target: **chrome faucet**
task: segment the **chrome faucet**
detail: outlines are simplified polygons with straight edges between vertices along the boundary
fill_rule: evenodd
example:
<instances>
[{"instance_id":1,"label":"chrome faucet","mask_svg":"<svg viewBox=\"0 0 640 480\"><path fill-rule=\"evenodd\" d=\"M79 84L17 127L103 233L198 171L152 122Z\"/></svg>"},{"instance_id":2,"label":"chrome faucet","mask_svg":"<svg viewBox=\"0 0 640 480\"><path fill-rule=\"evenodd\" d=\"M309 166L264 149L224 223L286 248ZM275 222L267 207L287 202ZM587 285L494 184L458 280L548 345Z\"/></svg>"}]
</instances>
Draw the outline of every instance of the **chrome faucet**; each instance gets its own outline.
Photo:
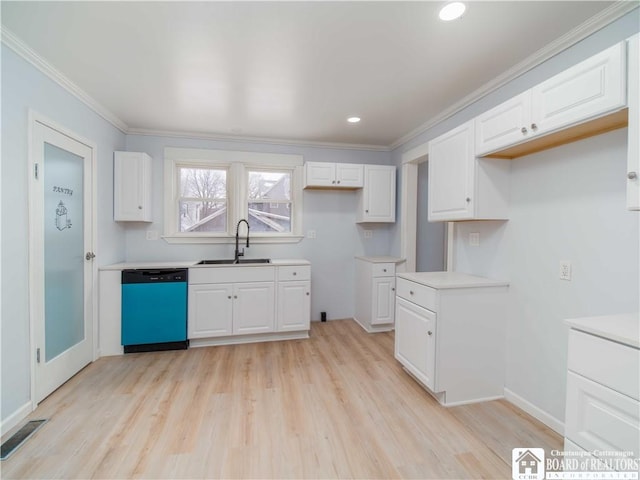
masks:
<instances>
[{"instance_id":1,"label":"chrome faucet","mask_svg":"<svg viewBox=\"0 0 640 480\"><path fill-rule=\"evenodd\" d=\"M239 249L239 227L242 222L246 223L247 227L246 246L248 249L249 245L249 233L250 227L248 221L245 219L241 219L237 224L236 228L235 243L235 249L234 264L239 263L239 257L244 256L244 247L241 252Z\"/></svg>"}]
</instances>

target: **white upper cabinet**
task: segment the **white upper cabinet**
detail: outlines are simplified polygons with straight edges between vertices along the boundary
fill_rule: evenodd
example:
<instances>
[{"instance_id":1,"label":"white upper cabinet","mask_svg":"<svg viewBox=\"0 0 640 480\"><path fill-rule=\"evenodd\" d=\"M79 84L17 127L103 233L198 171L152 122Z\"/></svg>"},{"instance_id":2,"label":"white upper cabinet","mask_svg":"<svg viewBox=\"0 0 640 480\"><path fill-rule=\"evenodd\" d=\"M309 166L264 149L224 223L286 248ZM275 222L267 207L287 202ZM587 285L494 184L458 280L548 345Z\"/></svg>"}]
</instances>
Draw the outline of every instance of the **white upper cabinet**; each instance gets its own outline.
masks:
<instances>
[{"instance_id":1,"label":"white upper cabinet","mask_svg":"<svg viewBox=\"0 0 640 480\"><path fill-rule=\"evenodd\" d=\"M431 141L429 145L428 178L428 221L463 219L469 219L473 217L473 189L475 164L474 143L474 127L473 122L468 122Z\"/></svg>"},{"instance_id":2,"label":"white upper cabinet","mask_svg":"<svg viewBox=\"0 0 640 480\"><path fill-rule=\"evenodd\" d=\"M364 170L363 165L355 164L344 164L338 163L336 166L336 186L340 187L359 188L363 187L364 183Z\"/></svg>"},{"instance_id":3,"label":"white upper cabinet","mask_svg":"<svg viewBox=\"0 0 640 480\"><path fill-rule=\"evenodd\" d=\"M476 139L476 152L480 155L520 142L526 139L527 128L524 126L529 124L531 116L531 96L529 90L480 115L475 119Z\"/></svg>"},{"instance_id":4,"label":"white upper cabinet","mask_svg":"<svg viewBox=\"0 0 640 480\"><path fill-rule=\"evenodd\" d=\"M535 133L542 134L610 112L624 107L626 103L625 42L620 43L570 68L531 89L532 105L532 122L528 127Z\"/></svg>"},{"instance_id":5,"label":"white upper cabinet","mask_svg":"<svg viewBox=\"0 0 640 480\"><path fill-rule=\"evenodd\" d=\"M361 191L358 192L358 202L357 223L391 223L395 222L396 200L396 166L372 165L364 165L364 185Z\"/></svg>"},{"instance_id":6,"label":"white upper cabinet","mask_svg":"<svg viewBox=\"0 0 640 480\"><path fill-rule=\"evenodd\" d=\"M136 152L114 152L114 221L129 221L152 222L151 201L151 172L152 160L146 153Z\"/></svg>"},{"instance_id":7,"label":"white upper cabinet","mask_svg":"<svg viewBox=\"0 0 640 480\"><path fill-rule=\"evenodd\" d=\"M631 210L640 210L640 93L640 34L636 34L628 40L628 46L628 158L627 181L627 207Z\"/></svg>"},{"instance_id":8,"label":"white upper cabinet","mask_svg":"<svg viewBox=\"0 0 640 480\"><path fill-rule=\"evenodd\" d=\"M626 104L625 43L621 42L560 73L519 95L476 117L476 155L481 156L498 152L497 156L513 158L615 128L623 126L624 120L615 118L597 123L574 132L567 130L557 138L548 136L546 142L541 138L555 132L588 122L624 108ZM539 138L539 144L530 143L528 147L504 151L507 147L531 141Z\"/></svg>"},{"instance_id":9,"label":"white upper cabinet","mask_svg":"<svg viewBox=\"0 0 640 480\"><path fill-rule=\"evenodd\" d=\"M305 177L304 188L359 188L363 187L363 173L364 175L363 165L359 164L327 163L325 162L305 162Z\"/></svg>"},{"instance_id":10,"label":"white upper cabinet","mask_svg":"<svg viewBox=\"0 0 640 480\"><path fill-rule=\"evenodd\" d=\"M470 121L429 142L428 181L428 221L446 221L484 219L507 219L508 186L510 165L507 160L493 159L477 159L474 150L475 139L474 134L474 121Z\"/></svg>"}]
</instances>

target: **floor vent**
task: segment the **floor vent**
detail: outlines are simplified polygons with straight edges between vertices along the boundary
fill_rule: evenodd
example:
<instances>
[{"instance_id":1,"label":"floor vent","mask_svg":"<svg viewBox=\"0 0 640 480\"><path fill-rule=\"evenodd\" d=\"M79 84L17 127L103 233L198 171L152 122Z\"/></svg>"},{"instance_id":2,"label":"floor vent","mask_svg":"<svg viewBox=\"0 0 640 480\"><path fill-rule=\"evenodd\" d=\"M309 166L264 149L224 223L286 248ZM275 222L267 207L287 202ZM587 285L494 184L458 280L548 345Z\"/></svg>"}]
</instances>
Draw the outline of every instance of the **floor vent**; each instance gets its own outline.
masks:
<instances>
[{"instance_id":1,"label":"floor vent","mask_svg":"<svg viewBox=\"0 0 640 480\"><path fill-rule=\"evenodd\" d=\"M48 420L33 420L28 422L6 441L1 445L0 460L5 460L46 422Z\"/></svg>"}]
</instances>

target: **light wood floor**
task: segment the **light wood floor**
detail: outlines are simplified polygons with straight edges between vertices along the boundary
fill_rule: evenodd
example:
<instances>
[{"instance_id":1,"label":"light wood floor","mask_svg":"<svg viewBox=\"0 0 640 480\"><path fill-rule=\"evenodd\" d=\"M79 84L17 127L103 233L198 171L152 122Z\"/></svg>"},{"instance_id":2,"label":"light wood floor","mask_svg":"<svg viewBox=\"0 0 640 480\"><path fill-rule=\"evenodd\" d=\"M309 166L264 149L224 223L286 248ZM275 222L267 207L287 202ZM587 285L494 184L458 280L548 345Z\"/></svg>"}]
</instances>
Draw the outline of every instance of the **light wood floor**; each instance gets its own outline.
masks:
<instances>
[{"instance_id":1,"label":"light wood floor","mask_svg":"<svg viewBox=\"0 0 640 480\"><path fill-rule=\"evenodd\" d=\"M524 446L562 449L562 440L557 434L503 400L445 409L413 381L393 358L393 333L366 334L353 320L312 323L311 339L307 340L191 349L186 351L146 353L102 358L84 369L40 405L30 418L49 418L49 422L1 465L3 478L419 478L424 479L511 478L511 448Z\"/></svg>"}]
</instances>

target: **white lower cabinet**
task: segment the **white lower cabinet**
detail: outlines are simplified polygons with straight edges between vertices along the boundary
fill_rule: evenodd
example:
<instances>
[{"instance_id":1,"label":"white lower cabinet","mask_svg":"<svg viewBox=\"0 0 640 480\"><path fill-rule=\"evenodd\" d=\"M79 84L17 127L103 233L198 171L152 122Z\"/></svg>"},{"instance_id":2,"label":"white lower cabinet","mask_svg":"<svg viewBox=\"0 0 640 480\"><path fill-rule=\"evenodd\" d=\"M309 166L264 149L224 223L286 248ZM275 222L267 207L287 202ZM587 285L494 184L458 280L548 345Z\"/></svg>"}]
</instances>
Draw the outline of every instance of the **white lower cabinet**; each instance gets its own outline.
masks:
<instances>
[{"instance_id":1,"label":"white lower cabinet","mask_svg":"<svg viewBox=\"0 0 640 480\"><path fill-rule=\"evenodd\" d=\"M277 304L276 327L278 332L309 330L310 326L310 293L311 285L310 276L311 274L309 266L289 266L278 268L278 281Z\"/></svg>"},{"instance_id":2,"label":"white lower cabinet","mask_svg":"<svg viewBox=\"0 0 640 480\"><path fill-rule=\"evenodd\" d=\"M188 338L202 338L226 335L231 335L233 331L233 284L205 284L203 285L190 285L188 293Z\"/></svg>"},{"instance_id":3,"label":"white lower cabinet","mask_svg":"<svg viewBox=\"0 0 640 480\"><path fill-rule=\"evenodd\" d=\"M269 266L201 267L190 269L189 281L188 326L188 336L189 340L210 339L218 337L233 337L233 343L242 343L242 336L252 335L252 339L269 340L268 336L262 337L258 336L275 334L279 332L290 333L302 332L307 337L310 326L310 266L305 265Z\"/></svg>"},{"instance_id":4,"label":"white lower cabinet","mask_svg":"<svg viewBox=\"0 0 640 480\"><path fill-rule=\"evenodd\" d=\"M310 281L293 281L289 282L281 282L278 286L278 302L277 331L303 330L308 330L310 326Z\"/></svg>"},{"instance_id":5,"label":"white lower cabinet","mask_svg":"<svg viewBox=\"0 0 640 480\"><path fill-rule=\"evenodd\" d=\"M249 282L248 283L191 285L189 289L189 311L188 338L202 338L227 335L270 332L274 331L275 309L274 282Z\"/></svg>"},{"instance_id":6,"label":"white lower cabinet","mask_svg":"<svg viewBox=\"0 0 640 480\"><path fill-rule=\"evenodd\" d=\"M403 299L398 298L396 309L395 356L409 372L431 390L435 390L435 346L436 314L431 311Z\"/></svg>"},{"instance_id":7,"label":"white lower cabinet","mask_svg":"<svg viewBox=\"0 0 640 480\"><path fill-rule=\"evenodd\" d=\"M506 283L463 274L449 272L399 273L396 286L395 331L395 357L409 373L445 406L450 406L499 398L504 396L505 314L508 287Z\"/></svg>"},{"instance_id":8,"label":"white lower cabinet","mask_svg":"<svg viewBox=\"0 0 640 480\"><path fill-rule=\"evenodd\" d=\"M632 452L628 458L637 459L640 455L640 345L638 339L640 318L636 314L568 320L571 329L569 335L565 423L565 444L568 449L573 446L594 454L600 460L618 470L622 465L616 466L615 459L605 452Z\"/></svg>"},{"instance_id":9,"label":"white lower cabinet","mask_svg":"<svg viewBox=\"0 0 640 480\"><path fill-rule=\"evenodd\" d=\"M354 318L366 331L371 332L387 331L393 329L395 316L395 287L396 281L395 277L396 265L401 259L392 257L356 257L356 301Z\"/></svg>"}]
</instances>

